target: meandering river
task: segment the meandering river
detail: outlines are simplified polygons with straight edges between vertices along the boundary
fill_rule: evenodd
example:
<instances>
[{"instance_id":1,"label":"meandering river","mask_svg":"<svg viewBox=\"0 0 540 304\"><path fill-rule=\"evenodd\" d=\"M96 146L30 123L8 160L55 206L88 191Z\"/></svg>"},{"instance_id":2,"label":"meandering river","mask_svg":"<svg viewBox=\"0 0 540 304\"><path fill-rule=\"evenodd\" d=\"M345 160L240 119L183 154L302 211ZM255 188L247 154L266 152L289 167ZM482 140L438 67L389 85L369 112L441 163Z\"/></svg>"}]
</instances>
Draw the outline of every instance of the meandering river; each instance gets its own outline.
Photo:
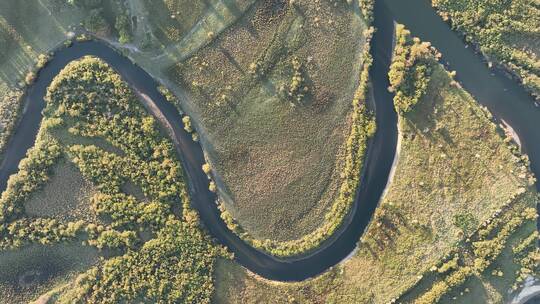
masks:
<instances>
[{"instance_id":1,"label":"meandering river","mask_svg":"<svg viewBox=\"0 0 540 304\"><path fill-rule=\"evenodd\" d=\"M395 152L397 139L397 118L393 107L392 96L386 89L389 85L387 76L392 50L394 20L404 24L417 36L426 41L431 41L443 54L443 58L449 62L450 68L457 71L459 80L467 90L472 93L479 102L485 105L497 116L505 120L518 134L523 144L523 149L530 155L533 172L540 173L540 132L535 132L535 126L540 120L540 111L535 108L532 98L516 83L498 72L489 70L480 57L464 45L461 39L435 13L427 0L377 0L375 10L375 25L378 29L372 40L372 51L374 61L370 74L373 85L374 106L376 111L377 131L368 147L363 175L351 213L339 230L315 251L309 254L289 259L282 259L271 256L248 245L226 227L214 202L216 198L208 189L208 180L200 167L205 162L202 149L182 128L180 114L157 90L158 83L146 72L102 42L94 41L74 43L71 47L59 50L45 68L41 70L35 83L29 89L26 96L27 102L19 126L10 141L5 152L4 162L0 165L0 191L4 190L9 176L17 171L18 164L29 148L33 146L40 123L46 89L53 79L67 63L86 55L96 56L110 64L136 92L143 96L148 109L169 131L182 162L190 189L193 205L198 211L204 225L213 237L233 251L238 262L250 270L268 279L287 281L298 281L317 275L340 261L353 251L359 239L369 222L387 182Z\"/></svg>"}]
</instances>

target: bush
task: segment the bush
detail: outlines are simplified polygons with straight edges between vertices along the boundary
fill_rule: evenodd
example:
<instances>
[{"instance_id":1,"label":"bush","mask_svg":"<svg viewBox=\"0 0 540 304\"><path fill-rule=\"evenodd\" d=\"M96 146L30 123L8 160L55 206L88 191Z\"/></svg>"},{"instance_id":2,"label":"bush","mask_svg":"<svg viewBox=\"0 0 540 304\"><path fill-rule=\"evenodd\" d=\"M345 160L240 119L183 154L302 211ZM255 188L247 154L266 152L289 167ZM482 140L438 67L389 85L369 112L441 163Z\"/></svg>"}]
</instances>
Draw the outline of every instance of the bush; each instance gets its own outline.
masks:
<instances>
[{"instance_id":1,"label":"bush","mask_svg":"<svg viewBox=\"0 0 540 304\"><path fill-rule=\"evenodd\" d=\"M203 164L202 169L204 173L208 175L211 174L211 167L208 163L204 163L206 164Z\"/></svg>"},{"instance_id":2,"label":"bush","mask_svg":"<svg viewBox=\"0 0 540 304\"><path fill-rule=\"evenodd\" d=\"M417 39L411 39L409 31L405 29L403 25L396 26L396 34L397 40L392 63L388 74L390 81L391 91L395 93L394 102L396 109L399 113L405 113L411 110L414 106L426 92L429 81L429 77L431 70L430 66L434 53L429 43L422 43Z\"/></svg>"},{"instance_id":3,"label":"bush","mask_svg":"<svg viewBox=\"0 0 540 304\"><path fill-rule=\"evenodd\" d=\"M36 73L31 71L32 72L28 72L25 77L25 82L28 86L29 85L33 84L37 76Z\"/></svg>"},{"instance_id":4,"label":"bush","mask_svg":"<svg viewBox=\"0 0 540 304\"><path fill-rule=\"evenodd\" d=\"M119 35L119 42L123 44L131 42L132 37L131 36L131 24L129 21L128 17L125 13L116 17L115 28L117 31Z\"/></svg>"},{"instance_id":5,"label":"bush","mask_svg":"<svg viewBox=\"0 0 540 304\"><path fill-rule=\"evenodd\" d=\"M41 54L38 56L37 69L42 69L49 61L50 60L50 56L46 54Z\"/></svg>"}]
</instances>

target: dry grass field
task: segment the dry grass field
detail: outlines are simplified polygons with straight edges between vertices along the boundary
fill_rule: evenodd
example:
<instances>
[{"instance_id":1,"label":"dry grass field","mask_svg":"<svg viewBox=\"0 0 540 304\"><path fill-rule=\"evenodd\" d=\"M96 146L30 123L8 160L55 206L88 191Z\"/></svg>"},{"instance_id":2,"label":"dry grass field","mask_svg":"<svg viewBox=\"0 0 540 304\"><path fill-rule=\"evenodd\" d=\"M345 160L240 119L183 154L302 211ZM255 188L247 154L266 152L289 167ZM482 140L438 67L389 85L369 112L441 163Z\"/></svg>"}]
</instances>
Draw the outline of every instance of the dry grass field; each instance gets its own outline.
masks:
<instances>
[{"instance_id":1,"label":"dry grass field","mask_svg":"<svg viewBox=\"0 0 540 304\"><path fill-rule=\"evenodd\" d=\"M361 52L365 39L363 32L367 26L358 13L356 4L348 5L341 3L335 6L325 1L297 1L293 7L285 1L259 1L235 25L225 31L210 44L170 70L168 75L192 97L183 104L188 114L193 117L218 185L220 196L227 208L244 228L258 239L291 240L307 234L320 225L328 208L336 197L339 185L339 177L343 164L345 140L350 131L351 101L356 88L362 63ZM300 62L306 93L301 101L292 101L287 94L293 71L293 60Z\"/></svg>"}]
</instances>

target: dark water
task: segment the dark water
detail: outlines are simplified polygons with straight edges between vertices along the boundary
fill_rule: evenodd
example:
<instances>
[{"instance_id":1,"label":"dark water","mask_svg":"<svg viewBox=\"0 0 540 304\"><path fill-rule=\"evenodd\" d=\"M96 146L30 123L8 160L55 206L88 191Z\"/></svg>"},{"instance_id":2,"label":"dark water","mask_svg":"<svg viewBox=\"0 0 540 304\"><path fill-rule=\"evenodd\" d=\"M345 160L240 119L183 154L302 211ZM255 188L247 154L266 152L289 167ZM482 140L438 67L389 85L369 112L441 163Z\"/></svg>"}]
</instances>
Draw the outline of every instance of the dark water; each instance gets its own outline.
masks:
<instances>
[{"instance_id":1,"label":"dark water","mask_svg":"<svg viewBox=\"0 0 540 304\"><path fill-rule=\"evenodd\" d=\"M88 42L76 43L70 48L59 51L51 62L40 73L36 83L28 92L28 109L23 116L21 124L7 148L4 163L0 168L0 189L4 189L8 176L16 172L17 165L34 142L41 118L41 111L44 105L43 97L49 84L54 77L67 63L84 55L92 55L102 58L115 68L132 87L152 99L173 129L173 138L180 155L190 188L193 205L198 211L205 226L213 237L234 252L237 261L250 270L266 278L285 281L301 280L319 274L337 263L350 254L370 220L386 184L395 152L397 137L397 120L392 101L392 96L386 89L389 85L387 75L392 49L393 17L411 29L412 33L427 41L432 41L451 63L451 68L457 70L460 82L482 103L487 105L495 114L509 122L519 134L533 164L533 170L537 172L538 158L540 147L540 135L534 135L534 121L540 121L540 116L531 99L517 84L496 72L494 77L482 63L480 58L469 49L465 49L463 43L431 9L427 0L385 0L376 2L375 15L375 25L378 29L373 39L372 48L374 63L370 73L373 84L378 130L368 147L365 170L351 214L344 225L316 251L308 255L290 259L279 259L261 252L247 245L226 227L215 204L215 195L208 190L208 181L201 169L204 159L201 147L182 128L181 117L175 108L162 97L156 89L157 83L143 70L101 42Z\"/></svg>"}]
</instances>

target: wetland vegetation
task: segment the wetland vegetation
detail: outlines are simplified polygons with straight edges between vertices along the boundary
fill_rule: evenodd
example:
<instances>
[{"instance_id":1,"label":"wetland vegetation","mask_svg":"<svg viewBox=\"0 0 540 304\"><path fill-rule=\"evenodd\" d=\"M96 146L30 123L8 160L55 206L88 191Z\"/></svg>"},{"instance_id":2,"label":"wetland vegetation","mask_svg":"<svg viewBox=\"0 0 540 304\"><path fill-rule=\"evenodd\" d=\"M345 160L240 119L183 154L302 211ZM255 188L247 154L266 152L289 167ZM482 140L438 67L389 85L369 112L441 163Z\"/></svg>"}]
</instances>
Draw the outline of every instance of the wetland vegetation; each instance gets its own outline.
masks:
<instances>
[{"instance_id":1,"label":"wetland vegetation","mask_svg":"<svg viewBox=\"0 0 540 304\"><path fill-rule=\"evenodd\" d=\"M134 94L114 71L99 59L87 57L70 64L56 77L48 89L44 119L35 146L21 163L19 172L11 178L0 202L2 207L2 247L6 250L22 250L34 244L48 245L77 243L111 256L107 259L92 262L70 285L70 289L55 296L57 303L97 302L108 303L136 300L174 302L208 302L212 292L212 270L216 256L225 256L225 251L214 245L200 229L197 214L191 209L181 168L171 143L163 137L154 119L148 115ZM55 217L57 208L71 208L73 204L67 196L62 200L51 198L47 193L56 192L48 187L60 187L58 179L82 180L73 186L85 188L67 190L73 192L95 188L84 199L92 216L84 215L80 218L71 218L78 213L73 210L66 216ZM119 155L92 144L83 145L72 142L79 137L102 140L124 153ZM122 185L129 181L135 185L150 201L142 201L122 190ZM40 189L40 198L52 201L36 202L32 195ZM66 172L55 165L69 162L70 169ZM175 205L183 206L175 216L172 210ZM142 233L151 234L151 241L142 237ZM29 202L24 207L23 202L30 198ZM63 175L50 177L54 173Z\"/></svg>"}]
</instances>

